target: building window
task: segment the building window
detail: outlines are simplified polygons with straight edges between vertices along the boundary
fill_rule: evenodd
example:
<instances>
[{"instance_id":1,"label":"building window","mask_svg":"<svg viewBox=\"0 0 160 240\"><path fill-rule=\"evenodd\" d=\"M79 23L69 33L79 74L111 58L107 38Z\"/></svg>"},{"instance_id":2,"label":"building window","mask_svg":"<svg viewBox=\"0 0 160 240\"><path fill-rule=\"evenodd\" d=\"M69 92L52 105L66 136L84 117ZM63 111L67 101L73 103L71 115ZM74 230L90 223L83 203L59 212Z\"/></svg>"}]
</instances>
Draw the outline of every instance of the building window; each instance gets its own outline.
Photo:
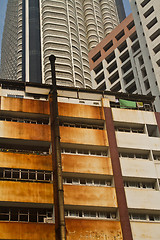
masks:
<instances>
[{"instance_id":1,"label":"building window","mask_svg":"<svg viewBox=\"0 0 160 240\"><path fill-rule=\"evenodd\" d=\"M151 41L153 41L160 36L160 29L157 30L157 31L153 33L150 37Z\"/></svg>"},{"instance_id":2,"label":"building window","mask_svg":"<svg viewBox=\"0 0 160 240\"><path fill-rule=\"evenodd\" d=\"M150 16L154 11L153 5L151 8L144 13L144 17L146 18Z\"/></svg>"},{"instance_id":3,"label":"building window","mask_svg":"<svg viewBox=\"0 0 160 240\"><path fill-rule=\"evenodd\" d=\"M79 185L94 186L103 186L101 187L111 186L111 180L100 179L84 178L78 178L64 177L63 180L63 184Z\"/></svg>"},{"instance_id":4,"label":"building window","mask_svg":"<svg viewBox=\"0 0 160 240\"><path fill-rule=\"evenodd\" d=\"M109 219L116 220L117 218L116 213L114 212L98 211L92 211L82 210L84 211L78 210L65 210L65 217L76 218L84 218L99 219L103 219L101 220L106 219L106 220Z\"/></svg>"},{"instance_id":5,"label":"building window","mask_svg":"<svg viewBox=\"0 0 160 240\"><path fill-rule=\"evenodd\" d=\"M113 45L113 41L112 40L104 46L104 51L107 52Z\"/></svg>"},{"instance_id":6,"label":"building window","mask_svg":"<svg viewBox=\"0 0 160 240\"><path fill-rule=\"evenodd\" d=\"M148 29L150 29L158 22L156 17L152 20L146 25Z\"/></svg>"},{"instance_id":7,"label":"building window","mask_svg":"<svg viewBox=\"0 0 160 240\"><path fill-rule=\"evenodd\" d=\"M122 31L115 36L115 37L117 40L118 42L125 34L124 30L122 30Z\"/></svg>"},{"instance_id":8,"label":"building window","mask_svg":"<svg viewBox=\"0 0 160 240\"><path fill-rule=\"evenodd\" d=\"M0 168L0 180L21 181L25 181L30 182L34 181L43 182L49 182L49 183L53 181L53 173L50 171L35 170L19 169L4 168Z\"/></svg>"},{"instance_id":9,"label":"building window","mask_svg":"<svg viewBox=\"0 0 160 240\"><path fill-rule=\"evenodd\" d=\"M144 0L141 4L142 7L144 7L152 0Z\"/></svg>"},{"instance_id":10,"label":"building window","mask_svg":"<svg viewBox=\"0 0 160 240\"><path fill-rule=\"evenodd\" d=\"M93 62L96 62L101 56L101 52L100 51L93 57L92 58Z\"/></svg>"},{"instance_id":11,"label":"building window","mask_svg":"<svg viewBox=\"0 0 160 240\"><path fill-rule=\"evenodd\" d=\"M4 207L0 207L0 221L15 222L31 222L48 223L53 223L53 210L51 209L46 209L24 208L14 208Z\"/></svg>"},{"instance_id":12,"label":"building window","mask_svg":"<svg viewBox=\"0 0 160 240\"><path fill-rule=\"evenodd\" d=\"M135 25L134 20L128 24L127 27L130 31Z\"/></svg>"}]
</instances>

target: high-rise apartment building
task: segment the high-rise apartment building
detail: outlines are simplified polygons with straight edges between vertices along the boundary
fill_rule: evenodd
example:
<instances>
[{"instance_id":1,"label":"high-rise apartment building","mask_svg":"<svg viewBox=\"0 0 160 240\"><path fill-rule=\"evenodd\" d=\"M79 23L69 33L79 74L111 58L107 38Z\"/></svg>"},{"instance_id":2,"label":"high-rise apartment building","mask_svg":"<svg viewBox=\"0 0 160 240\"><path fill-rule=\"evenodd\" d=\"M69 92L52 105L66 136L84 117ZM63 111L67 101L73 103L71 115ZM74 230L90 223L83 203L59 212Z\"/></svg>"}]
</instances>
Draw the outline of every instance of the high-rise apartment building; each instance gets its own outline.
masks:
<instances>
[{"instance_id":1,"label":"high-rise apartment building","mask_svg":"<svg viewBox=\"0 0 160 240\"><path fill-rule=\"evenodd\" d=\"M108 0L70 0L65 1L63 0L36 0L32 1L26 0L8 0L7 13L5 23L5 28L3 36L2 48L1 77L3 78L34 82L51 83L51 78L49 56L53 53L56 57L57 84L62 85L91 88L92 87L92 83L89 66L88 55L89 51L94 47L119 24L119 14L121 13L120 20L125 16L122 1ZM14 70L12 74L11 61L9 60L14 57ZM13 45L14 55L10 49L11 41ZM11 19L15 16L16 25ZM15 15L12 9L15 9ZM21 63L19 66L19 59ZM16 26L15 29L12 25Z\"/></svg>"},{"instance_id":2,"label":"high-rise apartment building","mask_svg":"<svg viewBox=\"0 0 160 240\"><path fill-rule=\"evenodd\" d=\"M124 240L155 240L160 239L160 155L160 113L153 112L154 97L149 96L135 95L88 90L64 87L58 86L58 104L61 157L64 198L66 240L101 240L105 239ZM53 184L53 171L51 147L51 116L48 96L51 86L11 81L0 80L1 87L0 116L0 225L0 239L21 240L46 240L55 239L55 227L53 211L56 207L54 203Z\"/></svg>"},{"instance_id":3,"label":"high-rise apartment building","mask_svg":"<svg viewBox=\"0 0 160 240\"><path fill-rule=\"evenodd\" d=\"M133 14L131 14L118 26L99 44L95 48L90 51L89 56L90 66L93 83L94 88L101 90L110 90L116 92L124 92L132 94L140 93L140 94L156 96L155 102L156 110L160 112L160 95L159 80L160 70L159 65L160 58L158 45L160 37L158 27L158 16L153 11L147 19L142 15L148 12L148 8L152 8L151 3L146 10L146 8L150 1L144 7L139 0L138 5L141 11L143 10L143 14L137 13L135 2L131 8L135 7ZM143 20L141 23L139 15Z\"/></svg>"},{"instance_id":4,"label":"high-rise apartment building","mask_svg":"<svg viewBox=\"0 0 160 240\"><path fill-rule=\"evenodd\" d=\"M23 62L22 55L23 57L22 48L22 0L16 1L18 0L12 0L14 1L9 1L7 6L5 23L3 31L3 35L1 51L1 56L0 73L0 77L6 79L18 79L16 80L22 79L22 64Z\"/></svg>"},{"instance_id":5,"label":"high-rise apartment building","mask_svg":"<svg viewBox=\"0 0 160 240\"><path fill-rule=\"evenodd\" d=\"M160 1L158 0L143 0L137 1L130 1L131 7L133 14L134 19L140 46L143 52L144 56L143 55L144 67L145 75L148 75L147 79L148 83L148 89L150 90L151 94L156 96L156 102L158 106L157 110L160 111L160 27L159 29L160 23L160 15L158 10L160 7ZM144 87L144 85L142 81L142 90Z\"/></svg>"}]
</instances>

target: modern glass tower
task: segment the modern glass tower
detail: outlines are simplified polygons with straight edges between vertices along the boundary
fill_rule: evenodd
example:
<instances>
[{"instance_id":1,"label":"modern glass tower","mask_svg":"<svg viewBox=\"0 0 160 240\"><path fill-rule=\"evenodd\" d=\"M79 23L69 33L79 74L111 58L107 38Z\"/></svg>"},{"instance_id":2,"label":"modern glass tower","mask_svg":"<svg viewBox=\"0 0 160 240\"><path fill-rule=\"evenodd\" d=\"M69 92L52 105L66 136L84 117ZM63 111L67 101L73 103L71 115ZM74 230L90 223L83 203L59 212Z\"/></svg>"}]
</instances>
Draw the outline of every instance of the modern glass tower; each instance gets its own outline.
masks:
<instances>
[{"instance_id":1,"label":"modern glass tower","mask_svg":"<svg viewBox=\"0 0 160 240\"><path fill-rule=\"evenodd\" d=\"M57 83L60 85L92 88L92 84L89 65L88 56L89 51L94 47L108 34L114 29L125 16L123 12L123 6L122 1L114 0L56 0L8 0L7 12L5 22L2 45L2 49L1 70L0 77L17 80L44 83L51 83L51 77L49 57L53 53L56 57L56 63Z\"/></svg>"}]
</instances>

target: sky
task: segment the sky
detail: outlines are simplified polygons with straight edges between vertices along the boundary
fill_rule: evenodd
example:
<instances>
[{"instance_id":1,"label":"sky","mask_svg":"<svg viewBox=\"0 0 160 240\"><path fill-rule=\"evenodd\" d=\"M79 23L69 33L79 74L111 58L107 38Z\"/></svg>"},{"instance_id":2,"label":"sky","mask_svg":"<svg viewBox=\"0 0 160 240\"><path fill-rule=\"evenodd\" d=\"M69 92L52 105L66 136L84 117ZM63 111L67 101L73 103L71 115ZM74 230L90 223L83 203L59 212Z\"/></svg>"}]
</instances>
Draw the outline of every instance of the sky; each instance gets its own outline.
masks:
<instances>
[{"instance_id":1,"label":"sky","mask_svg":"<svg viewBox=\"0 0 160 240\"><path fill-rule=\"evenodd\" d=\"M127 17L131 12L131 8L130 7L129 0L123 0L124 5L126 14Z\"/></svg>"},{"instance_id":2,"label":"sky","mask_svg":"<svg viewBox=\"0 0 160 240\"><path fill-rule=\"evenodd\" d=\"M3 31L4 22L6 9L8 0L0 0L0 57L1 55L1 43Z\"/></svg>"},{"instance_id":3,"label":"sky","mask_svg":"<svg viewBox=\"0 0 160 240\"><path fill-rule=\"evenodd\" d=\"M5 18L5 14L8 0L0 0L0 58L1 56L1 43L3 31L4 22ZM126 16L128 16L131 12L129 1L130 0L123 0L124 5L126 13Z\"/></svg>"}]
</instances>

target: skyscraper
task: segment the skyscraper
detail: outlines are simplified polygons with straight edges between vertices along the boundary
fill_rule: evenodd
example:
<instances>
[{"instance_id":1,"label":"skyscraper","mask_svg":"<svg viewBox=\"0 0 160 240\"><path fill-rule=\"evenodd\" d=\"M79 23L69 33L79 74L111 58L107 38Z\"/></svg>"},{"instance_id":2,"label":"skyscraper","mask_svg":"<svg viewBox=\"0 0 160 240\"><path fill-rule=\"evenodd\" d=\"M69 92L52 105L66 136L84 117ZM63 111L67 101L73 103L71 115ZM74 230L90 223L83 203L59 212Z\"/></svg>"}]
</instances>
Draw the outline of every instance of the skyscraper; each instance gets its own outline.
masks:
<instances>
[{"instance_id":1,"label":"skyscraper","mask_svg":"<svg viewBox=\"0 0 160 240\"><path fill-rule=\"evenodd\" d=\"M66 1L62 0L43 0L39 1L19 0L8 0L7 13L5 23L5 27L2 46L2 52L1 77L11 79L9 78L25 81L51 83L51 75L50 70L49 55L53 54L57 57L56 61L57 83L61 85L84 87L92 88L92 83L90 73L88 57L88 52L94 47L109 33L119 24L119 6L122 5L122 1L108 0L79 0ZM6 51L9 49L5 39L9 36L11 41L14 44L15 52L14 58L15 62L14 67L15 65L14 75L10 66L10 51ZM17 24L16 30L13 35L9 30L12 25L10 19L13 4L16 11L15 20ZM21 56L21 66L17 65L17 54L20 50ZM6 76L5 70L6 68L6 62L8 62L9 75ZM18 44L18 36L22 42ZM16 37L12 39L15 33ZM116 6L117 1L118 11ZM20 12L18 12L18 6Z\"/></svg>"}]
</instances>

